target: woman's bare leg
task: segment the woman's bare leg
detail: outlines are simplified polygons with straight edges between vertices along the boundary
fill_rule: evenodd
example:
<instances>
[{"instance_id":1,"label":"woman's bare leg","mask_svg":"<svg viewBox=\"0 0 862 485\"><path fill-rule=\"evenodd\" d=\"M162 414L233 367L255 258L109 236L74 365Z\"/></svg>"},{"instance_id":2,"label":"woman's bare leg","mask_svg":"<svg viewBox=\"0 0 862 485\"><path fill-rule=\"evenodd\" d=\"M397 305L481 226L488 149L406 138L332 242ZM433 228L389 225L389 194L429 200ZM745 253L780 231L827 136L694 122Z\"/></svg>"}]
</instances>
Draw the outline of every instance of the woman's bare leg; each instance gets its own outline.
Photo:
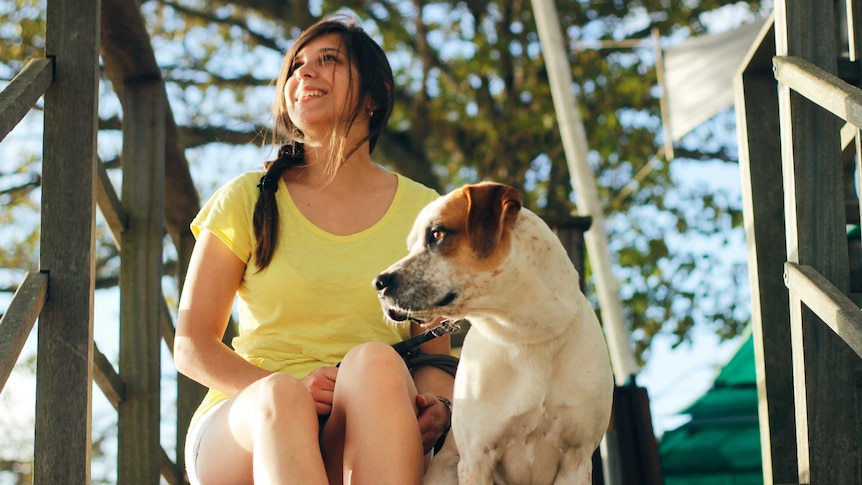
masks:
<instances>
[{"instance_id":1,"label":"woman's bare leg","mask_svg":"<svg viewBox=\"0 0 862 485\"><path fill-rule=\"evenodd\" d=\"M422 443L417 421L416 389L412 379L401 358L389 345L381 343L369 343L357 347L349 352L341 364L335 388L332 413L323 430L322 447L331 485L403 485L420 484L424 466Z\"/></svg>"},{"instance_id":2,"label":"woman's bare leg","mask_svg":"<svg viewBox=\"0 0 862 485\"><path fill-rule=\"evenodd\" d=\"M318 440L319 426L313 401L305 386L288 374L274 374L256 382L232 398L216 412L206 426L199 451L196 469L203 485L236 484L253 484L257 485L278 484L326 485L327 481Z\"/></svg>"}]
</instances>

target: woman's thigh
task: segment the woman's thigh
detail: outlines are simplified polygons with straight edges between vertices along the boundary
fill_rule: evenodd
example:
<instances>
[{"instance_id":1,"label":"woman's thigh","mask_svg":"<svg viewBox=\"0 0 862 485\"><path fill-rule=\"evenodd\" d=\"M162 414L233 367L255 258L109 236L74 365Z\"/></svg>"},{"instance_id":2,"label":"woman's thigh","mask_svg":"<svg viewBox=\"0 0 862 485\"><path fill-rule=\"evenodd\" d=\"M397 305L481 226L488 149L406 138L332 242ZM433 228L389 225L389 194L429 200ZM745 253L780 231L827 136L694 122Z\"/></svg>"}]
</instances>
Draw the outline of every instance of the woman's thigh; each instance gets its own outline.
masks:
<instances>
[{"instance_id":1,"label":"woman's thigh","mask_svg":"<svg viewBox=\"0 0 862 485\"><path fill-rule=\"evenodd\" d=\"M401 357L387 344L375 342L361 345L351 350L340 365L334 393L333 410L322 431L321 442L331 483L338 483L339 470L352 469L358 473L381 466L385 461L390 468L393 461L401 463L403 467L411 468L410 461L421 468L422 460L421 438L418 430L416 400L417 391L412 378ZM412 479L403 481L383 480L381 475L380 483L413 483ZM418 472L404 470L406 475L414 475Z\"/></svg>"},{"instance_id":2,"label":"woman's thigh","mask_svg":"<svg viewBox=\"0 0 862 485\"><path fill-rule=\"evenodd\" d=\"M196 463L197 474L203 485L234 484L252 484L254 442L261 442L261 433L279 434L282 428L284 432L281 437L285 442L300 441L291 428L302 419L318 423L311 398L304 386L291 376L284 374L274 374L256 382L228 400L213 415L202 432ZM315 450L308 450L319 455L319 449L315 446ZM311 438L316 445L316 431Z\"/></svg>"},{"instance_id":3,"label":"woman's thigh","mask_svg":"<svg viewBox=\"0 0 862 485\"><path fill-rule=\"evenodd\" d=\"M235 484L253 484L252 473L252 458L251 449L239 443L250 439L236 436L231 425L231 415L236 404L236 395L217 409L208 421L203 426L196 456L194 463L187 466L194 466L197 477L202 485Z\"/></svg>"}]
</instances>

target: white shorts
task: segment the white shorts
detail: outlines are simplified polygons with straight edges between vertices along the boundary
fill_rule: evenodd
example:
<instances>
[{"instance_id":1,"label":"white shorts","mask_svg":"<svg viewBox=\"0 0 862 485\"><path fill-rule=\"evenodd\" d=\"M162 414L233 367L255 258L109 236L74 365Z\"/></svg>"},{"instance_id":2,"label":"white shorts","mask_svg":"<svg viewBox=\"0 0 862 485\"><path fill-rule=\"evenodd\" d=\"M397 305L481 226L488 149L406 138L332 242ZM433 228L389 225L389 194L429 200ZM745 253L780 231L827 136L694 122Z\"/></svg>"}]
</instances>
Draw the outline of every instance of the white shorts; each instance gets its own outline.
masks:
<instances>
[{"instance_id":1,"label":"white shorts","mask_svg":"<svg viewBox=\"0 0 862 485\"><path fill-rule=\"evenodd\" d=\"M196 467L198 454L203 433L206 426L215 414L227 401L222 401L214 406L199 418L193 427L188 430L186 437L185 448L184 452L185 456L185 463L186 471L190 485L201 485L197 474Z\"/></svg>"}]
</instances>

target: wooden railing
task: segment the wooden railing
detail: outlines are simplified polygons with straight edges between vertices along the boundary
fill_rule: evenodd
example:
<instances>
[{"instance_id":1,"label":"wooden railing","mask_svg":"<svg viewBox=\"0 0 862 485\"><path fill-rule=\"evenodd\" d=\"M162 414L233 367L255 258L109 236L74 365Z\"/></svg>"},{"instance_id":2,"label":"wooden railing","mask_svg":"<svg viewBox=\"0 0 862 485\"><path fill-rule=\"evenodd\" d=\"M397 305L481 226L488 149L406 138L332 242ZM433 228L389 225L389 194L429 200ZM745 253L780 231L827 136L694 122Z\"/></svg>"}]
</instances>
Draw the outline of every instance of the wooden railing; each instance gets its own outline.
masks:
<instances>
[{"instance_id":1,"label":"wooden railing","mask_svg":"<svg viewBox=\"0 0 862 485\"><path fill-rule=\"evenodd\" d=\"M45 303L49 276L45 273L28 273L13 297L0 322L0 392L3 389ZM22 70L6 87L0 94L0 142L4 139L31 109L50 86L53 78L53 62L49 59L35 59L28 62Z\"/></svg>"},{"instance_id":2,"label":"wooden railing","mask_svg":"<svg viewBox=\"0 0 862 485\"><path fill-rule=\"evenodd\" d=\"M14 295L7 309L0 320L0 392L3 389L24 347L26 341L32 330L45 302L48 283L48 275L43 273L28 273Z\"/></svg>"},{"instance_id":3,"label":"wooden railing","mask_svg":"<svg viewBox=\"0 0 862 485\"><path fill-rule=\"evenodd\" d=\"M836 288L832 283L811 267L806 265L799 265L788 262L785 266L785 279L786 285L790 292L796 294L802 303L810 309L862 359L862 312L857 304L853 303L850 298Z\"/></svg>"},{"instance_id":4,"label":"wooden railing","mask_svg":"<svg viewBox=\"0 0 862 485\"><path fill-rule=\"evenodd\" d=\"M177 461L172 461L160 444L160 347L163 338L172 352L174 328L161 287L164 217L163 213L166 93L160 78L126 82L123 88L123 198L119 198L96 152L99 69L100 2L82 4L73 0L51 0L47 1L46 58L31 60L0 94L0 138L1 142L44 95L44 116L39 271L27 273L0 321L0 388L1 392L38 319L35 435L33 480L35 484L90 483L92 388L94 380L118 414L117 478L119 483L158 483L161 478L173 485L184 483L180 442ZM93 337L95 273L94 269L95 211L98 206L121 254L119 371L96 346Z\"/></svg>"},{"instance_id":5,"label":"wooden railing","mask_svg":"<svg viewBox=\"0 0 862 485\"><path fill-rule=\"evenodd\" d=\"M858 196L850 204L845 199L845 187L855 185L846 175L850 166L859 178L862 117L862 91L837 76L839 56L859 72L857 14L860 0L829 0L821 3L802 0L776 0L774 17L767 25L740 70L737 81L737 109L745 223L748 246L760 410L764 484L817 484L854 485L862 482L862 457L859 386L862 364L862 311L852 299L846 223L858 223ZM838 49L835 20L843 12L849 12L847 58Z\"/></svg>"}]
</instances>

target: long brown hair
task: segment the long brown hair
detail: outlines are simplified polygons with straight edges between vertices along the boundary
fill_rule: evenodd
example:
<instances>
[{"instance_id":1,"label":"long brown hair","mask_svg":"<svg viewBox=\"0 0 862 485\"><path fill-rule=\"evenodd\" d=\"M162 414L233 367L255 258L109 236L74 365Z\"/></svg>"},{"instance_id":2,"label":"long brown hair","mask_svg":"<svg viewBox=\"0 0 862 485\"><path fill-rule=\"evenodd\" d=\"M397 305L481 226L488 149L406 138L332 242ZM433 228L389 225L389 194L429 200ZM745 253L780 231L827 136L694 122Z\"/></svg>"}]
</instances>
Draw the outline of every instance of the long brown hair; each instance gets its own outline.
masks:
<instances>
[{"instance_id":1,"label":"long brown hair","mask_svg":"<svg viewBox=\"0 0 862 485\"><path fill-rule=\"evenodd\" d=\"M288 168L304 165L303 132L289 119L284 92L285 84L294 71L294 57L311 40L328 33L336 33L341 36L347 59L350 75L348 82L348 91L353 92L353 70L355 66L359 81L358 98L354 102L346 123L335 126L330 141L331 153L335 154L326 167L331 181L343 162L367 141L370 154L374 150L377 140L384 130L393 109L393 74L385 52L362 28L354 18L343 16L323 18L304 31L286 55L276 85L276 95L273 107L276 142L282 144L276 159L265 164L266 172L259 185L260 193L254 211L253 222L256 239L255 255L257 270L263 270L270 264L278 242L278 212L275 195L279 180ZM348 149L345 145L347 132L366 108L364 100L370 100L373 110L370 114L368 135Z\"/></svg>"}]
</instances>

